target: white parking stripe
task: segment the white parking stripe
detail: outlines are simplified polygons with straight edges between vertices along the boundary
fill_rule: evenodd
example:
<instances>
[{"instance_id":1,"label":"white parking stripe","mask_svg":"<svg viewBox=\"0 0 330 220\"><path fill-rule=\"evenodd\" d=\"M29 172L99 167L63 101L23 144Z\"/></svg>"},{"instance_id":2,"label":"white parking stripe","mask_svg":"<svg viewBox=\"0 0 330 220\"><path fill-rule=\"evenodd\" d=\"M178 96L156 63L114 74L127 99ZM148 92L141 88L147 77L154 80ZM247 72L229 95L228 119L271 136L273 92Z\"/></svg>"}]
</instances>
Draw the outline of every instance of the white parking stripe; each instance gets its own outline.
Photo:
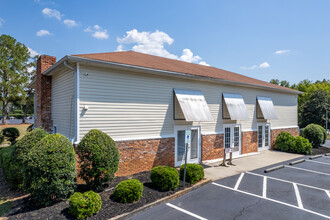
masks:
<instances>
[{"instance_id":1,"label":"white parking stripe","mask_svg":"<svg viewBox=\"0 0 330 220\"><path fill-rule=\"evenodd\" d=\"M241 173L240 177L238 179L234 188L236 190L237 190L244 175L244 173Z\"/></svg>"},{"instance_id":2,"label":"white parking stripe","mask_svg":"<svg viewBox=\"0 0 330 220\"><path fill-rule=\"evenodd\" d=\"M193 213L183 209L179 207L169 203L166 203L166 205L170 207L180 211L191 216L201 220L207 220L207 219Z\"/></svg>"},{"instance_id":3,"label":"white parking stripe","mask_svg":"<svg viewBox=\"0 0 330 220\"><path fill-rule=\"evenodd\" d=\"M295 192L296 197L298 205L299 208L303 209L303 206L300 195L299 190L296 183L293 183L293 185Z\"/></svg>"},{"instance_id":4,"label":"white parking stripe","mask_svg":"<svg viewBox=\"0 0 330 220\"><path fill-rule=\"evenodd\" d=\"M318 161L310 160L305 160L308 162L319 163L320 164L329 165L330 167L330 163L327 163Z\"/></svg>"},{"instance_id":5,"label":"white parking stripe","mask_svg":"<svg viewBox=\"0 0 330 220\"><path fill-rule=\"evenodd\" d=\"M330 219L330 216L325 215L314 211L303 208L298 208L300 207L296 206L280 201L268 198L263 198L262 196L254 194L240 190L236 189L226 186L216 183L213 182L212 184L220 187L228 189L233 191L238 192L252 196L263 199L270 201L287 206L301 210L317 215L325 218Z\"/></svg>"},{"instance_id":6,"label":"white parking stripe","mask_svg":"<svg viewBox=\"0 0 330 220\"><path fill-rule=\"evenodd\" d=\"M286 180L273 177L269 176L267 176L267 178L275 180L284 182L289 183L296 183L298 185L310 188L324 191L328 191L329 190L313 186L303 184L299 183ZM263 177L266 175L263 175L255 173L249 172L245 172L248 174L259 176Z\"/></svg>"},{"instance_id":7,"label":"white parking stripe","mask_svg":"<svg viewBox=\"0 0 330 220\"><path fill-rule=\"evenodd\" d=\"M329 190L325 190L325 191L329 198L330 200L330 191Z\"/></svg>"},{"instance_id":8,"label":"white parking stripe","mask_svg":"<svg viewBox=\"0 0 330 220\"><path fill-rule=\"evenodd\" d=\"M263 181L263 194L262 194L264 199L265 198L267 197L266 193L267 195L267 178L268 177L264 176Z\"/></svg>"},{"instance_id":9,"label":"white parking stripe","mask_svg":"<svg viewBox=\"0 0 330 220\"><path fill-rule=\"evenodd\" d=\"M294 169L301 170L314 173L325 175L330 176L330 173L325 173L317 171L306 169L297 167L289 166L285 166L285 167Z\"/></svg>"}]
</instances>

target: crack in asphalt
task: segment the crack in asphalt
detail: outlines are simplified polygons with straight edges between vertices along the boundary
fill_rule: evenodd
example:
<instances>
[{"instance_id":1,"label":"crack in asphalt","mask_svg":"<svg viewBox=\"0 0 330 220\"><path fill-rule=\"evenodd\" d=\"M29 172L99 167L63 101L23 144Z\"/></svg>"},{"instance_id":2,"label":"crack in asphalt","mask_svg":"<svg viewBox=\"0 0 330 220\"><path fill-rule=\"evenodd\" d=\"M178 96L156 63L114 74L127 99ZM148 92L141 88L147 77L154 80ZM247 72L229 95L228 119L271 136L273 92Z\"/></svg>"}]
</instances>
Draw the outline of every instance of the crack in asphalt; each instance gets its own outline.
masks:
<instances>
[{"instance_id":1,"label":"crack in asphalt","mask_svg":"<svg viewBox=\"0 0 330 220\"><path fill-rule=\"evenodd\" d=\"M243 207L243 209L239 211L239 212L236 216L235 215L233 219L235 220L241 216L243 216L243 213L247 210L253 207L254 206L255 206L261 201L263 200L260 198L256 201L256 202L252 204L245 207Z\"/></svg>"}]
</instances>

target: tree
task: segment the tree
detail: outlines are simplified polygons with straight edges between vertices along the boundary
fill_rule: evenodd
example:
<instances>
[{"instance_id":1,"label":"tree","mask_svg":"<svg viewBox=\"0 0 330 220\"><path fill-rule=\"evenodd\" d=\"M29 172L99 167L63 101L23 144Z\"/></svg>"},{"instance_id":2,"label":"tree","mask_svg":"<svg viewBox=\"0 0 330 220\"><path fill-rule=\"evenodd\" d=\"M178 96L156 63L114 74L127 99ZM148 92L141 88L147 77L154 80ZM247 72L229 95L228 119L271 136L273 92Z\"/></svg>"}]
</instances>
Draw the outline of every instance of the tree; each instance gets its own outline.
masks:
<instances>
[{"instance_id":1,"label":"tree","mask_svg":"<svg viewBox=\"0 0 330 220\"><path fill-rule=\"evenodd\" d=\"M326 110L326 106L330 106L330 93L326 91L322 90L317 90L310 95L308 100L306 101L302 107L301 117L300 122L301 122L301 126L304 127L312 123L320 125L324 127L325 127L326 115L325 116Z\"/></svg>"},{"instance_id":2,"label":"tree","mask_svg":"<svg viewBox=\"0 0 330 220\"><path fill-rule=\"evenodd\" d=\"M270 83L277 85L280 85L281 86L290 88L290 83L288 81L284 80L280 81L279 79L272 79L271 78Z\"/></svg>"},{"instance_id":3,"label":"tree","mask_svg":"<svg viewBox=\"0 0 330 220\"><path fill-rule=\"evenodd\" d=\"M4 34L0 36L0 93L0 99L2 102L2 123L6 125L8 103L19 99L19 96L25 93L24 87L28 81L27 69L28 65L28 61L30 57L28 49L25 45L17 41L12 37Z\"/></svg>"},{"instance_id":4,"label":"tree","mask_svg":"<svg viewBox=\"0 0 330 220\"><path fill-rule=\"evenodd\" d=\"M279 79L272 79L271 78L270 83L277 85L280 85L280 83Z\"/></svg>"}]
</instances>

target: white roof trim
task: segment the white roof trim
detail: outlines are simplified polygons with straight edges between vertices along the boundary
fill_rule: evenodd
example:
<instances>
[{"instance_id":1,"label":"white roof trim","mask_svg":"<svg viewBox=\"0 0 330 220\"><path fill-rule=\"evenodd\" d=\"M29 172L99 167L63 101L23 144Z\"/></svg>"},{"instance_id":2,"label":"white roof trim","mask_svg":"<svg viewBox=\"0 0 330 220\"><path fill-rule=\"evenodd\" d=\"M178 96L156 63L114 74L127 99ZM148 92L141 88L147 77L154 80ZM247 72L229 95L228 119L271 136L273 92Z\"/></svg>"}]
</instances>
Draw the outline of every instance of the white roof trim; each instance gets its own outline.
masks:
<instances>
[{"instance_id":1,"label":"white roof trim","mask_svg":"<svg viewBox=\"0 0 330 220\"><path fill-rule=\"evenodd\" d=\"M265 119L278 119L273 103L271 98L269 97L263 97L257 96L258 103L264 118Z\"/></svg>"},{"instance_id":2,"label":"white roof trim","mask_svg":"<svg viewBox=\"0 0 330 220\"><path fill-rule=\"evenodd\" d=\"M180 106L183 113L185 117L186 121L194 121L198 122L205 121L212 121L214 120L212 115L210 111L204 96L201 91L197 90L190 90L174 89L175 94Z\"/></svg>"},{"instance_id":3,"label":"white roof trim","mask_svg":"<svg viewBox=\"0 0 330 220\"><path fill-rule=\"evenodd\" d=\"M247 109L245 103L241 94L223 93L223 97L227 107L230 117L231 120L245 120L249 119L249 117Z\"/></svg>"}]
</instances>

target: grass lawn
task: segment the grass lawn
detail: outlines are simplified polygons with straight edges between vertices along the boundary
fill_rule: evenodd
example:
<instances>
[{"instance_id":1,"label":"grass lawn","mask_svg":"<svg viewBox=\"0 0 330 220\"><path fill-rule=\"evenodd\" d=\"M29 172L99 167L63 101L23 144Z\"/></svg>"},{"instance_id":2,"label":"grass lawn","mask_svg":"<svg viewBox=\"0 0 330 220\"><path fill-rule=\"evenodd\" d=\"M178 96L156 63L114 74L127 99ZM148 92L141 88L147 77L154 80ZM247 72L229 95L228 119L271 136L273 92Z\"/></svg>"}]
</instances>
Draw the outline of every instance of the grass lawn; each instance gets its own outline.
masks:
<instances>
[{"instance_id":1,"label":"grass lawn","mask_svg":"<svg viewBox=\"0 0 330 220\"><path fill-rule=\"evenodd\" d=\"M0 125L0 130L1 132L4 128L13 127L17 128L20 132L20 137L18 139L22 138L27 132L26 130L27 128L30 124L18 124L16 125ZM5 147L9 145L9 142L5 140L3 144L1 146L0 144L0 148L3 147Z\"/></svg>"},{"instance_id":2,"label":"grass lawn","mask_svg":"<svg viewBox=\"0 0 330 220\"><path fill-rule=\"evenodd\" d=\"M0 198L0 217L3 216L9 212L10 212L12 205L13 202L11 201L1 200Z\"/></svg>"}]
</instances>

